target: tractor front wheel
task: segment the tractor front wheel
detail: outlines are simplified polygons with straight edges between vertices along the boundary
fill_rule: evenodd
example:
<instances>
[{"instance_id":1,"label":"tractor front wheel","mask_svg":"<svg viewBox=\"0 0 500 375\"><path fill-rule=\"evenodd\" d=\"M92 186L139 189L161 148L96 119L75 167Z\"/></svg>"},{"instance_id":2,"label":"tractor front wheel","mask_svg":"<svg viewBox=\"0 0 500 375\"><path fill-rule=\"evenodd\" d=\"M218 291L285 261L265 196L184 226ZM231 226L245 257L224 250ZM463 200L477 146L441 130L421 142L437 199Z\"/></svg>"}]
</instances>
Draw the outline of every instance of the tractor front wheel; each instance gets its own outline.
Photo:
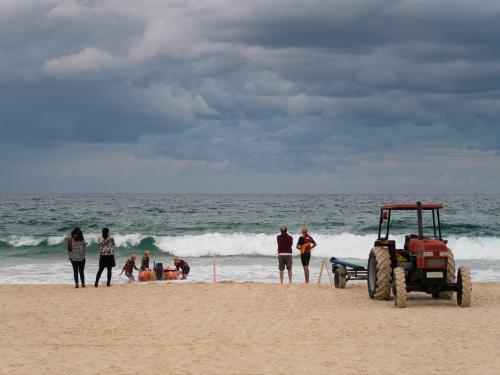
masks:
<instances>
[{"instance_id":1,"label":"tractor front wheel","mask_svg":"<svg viewBox=\"0 0 500 375\"><path fill-rule=\"evenodd\" d=\"M455 283L455 263L454 256L452 250L448 248L447 251L447 258L448 256L447 263L447 284L451 284ZM445 299L448 300L452 298L453 292L447 291L443 292L440 292L437 297L437 298L441 299Z\"/></svg>"},{"instance_id":2,"label":"tractor front wheel","mask_svg":"<svg viewBox=\"0 0 500 375\"><path fill-rule=\"evenodd\" d=\"M368 278L368 290L370 298L379 300L388 299L390 295L390 293L392 278L391 262L388 249L381 247L374 247L370 252L368 263L368 270L367 274Z\"/></svg>"},{"instance_id":3,"label":"tractor front wheel","mask_svg":"<svg viewBox=\"0 0 500 375\"><path fill-rule=\"evenodd\" d=\"M346 277L347 273L347 271L345 267L341 265L338 265L335 271L334 276L334 284L336 288L341 288L341 289L345 288L346 283L347 281Z\"/></svg>"},{"instance_id":4,"label":"tractor front wheel","mask_svg":"<svg viewBox=\"0 0 500 375\"><path fill-rule=\"evenodd\" d=\"M463 266L459 268L457 276L458 291L457 292L457 304L462 307L470 307L471 303L471 299L472 287L469 268Z\"/></svg>"},{"instance_id":5,"label":"tractor front wheel","mask_svg":"<svg viewBox=\"0 0 500 375\"><path fill-rule=\"evenodd\" d=\"M406 284L405 273L404 269L400 267L396 267L394 270L392 286L393 288L395 307L402 308L406 307L407 301L407 295Z\"/></svg>"}]
</instances>

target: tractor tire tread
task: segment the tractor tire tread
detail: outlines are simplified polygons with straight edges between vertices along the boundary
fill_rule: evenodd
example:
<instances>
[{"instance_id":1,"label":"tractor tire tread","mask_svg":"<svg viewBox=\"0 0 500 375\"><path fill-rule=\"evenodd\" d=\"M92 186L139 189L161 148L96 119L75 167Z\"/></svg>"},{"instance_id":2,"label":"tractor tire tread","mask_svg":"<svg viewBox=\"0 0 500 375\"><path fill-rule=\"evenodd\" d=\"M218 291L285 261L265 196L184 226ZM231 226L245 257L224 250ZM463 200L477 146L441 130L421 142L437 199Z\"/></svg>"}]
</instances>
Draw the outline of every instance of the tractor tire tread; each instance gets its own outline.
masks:
<instances>
[{"instance_id":1,"label":"tractor tire tread","mask_svg":"<svg viewBox=\"0 0 500 375\"><path fill-rule=\"evenodd\" d=\"M447 274L447 283L450 284L455 283L455 276L456 270L454 256L452 250L448 248ZM439 293L439 299L449 300L453 297L453 292L448 291Z\"/></svg>"},{"instance_id":2,"label":"tractor tire tread","mask_svg":"<svg viewBox=\"0 0 500 375\"><path fill-rule=\"evenodd\" d=\"M462 302L460 306L463 307L470 307L471 304L472 286L469 267L461 266L458 271L459 272L461 276L462 286Z\"/></svg>"},{"instance_id":3,"label":"tractor tire tread","mask_svg":"<svg viewBox=\"0 0 500 375\"><path fill-rule=\"evenodd\" d=\"M400 267L396 267L394 270L395 294L395 306L398 308L405 308L407 304L407 297L406 284L405 273L404 269Z\"/></svg>"},{"instance_id":4,"label":"tractor tire tread","mask_svg":"<svg viewBox=\"0 0 500 375\"><path fill-rule=\"evenodd\" d=\"M391 287L392 281L392 275L391 262L389 252L386 248L380 247L374 247L372 250L375 256L377 272L376 289L375 293L374 298L378 300L384 300L389 298L390 294Z\"/></svg>"}]
</instances>

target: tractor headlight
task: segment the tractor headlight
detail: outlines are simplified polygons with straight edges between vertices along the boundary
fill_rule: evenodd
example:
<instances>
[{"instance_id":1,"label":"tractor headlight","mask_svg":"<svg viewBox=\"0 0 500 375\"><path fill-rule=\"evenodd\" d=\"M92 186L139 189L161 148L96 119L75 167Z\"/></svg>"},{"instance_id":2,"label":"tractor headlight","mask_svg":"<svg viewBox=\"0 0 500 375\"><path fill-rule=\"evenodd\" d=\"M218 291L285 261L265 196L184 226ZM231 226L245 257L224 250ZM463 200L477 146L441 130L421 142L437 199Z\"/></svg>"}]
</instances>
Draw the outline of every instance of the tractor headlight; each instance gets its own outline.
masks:
<instances>
[{"instance_id":1,"label":"tractor headlight","mask_svg":"<svg viewBox=\"0 0 500 375\"><path fill-rule=\"evenodd\" d=\"M434 253L432 252L423 252L423 256L426 257L434 256Z\"/></svg>"},{"instance_id":2,"label":"tractor headlight","mask_svg":"<svg viewBox=\"0 0 500 375\"><path fill-rule=\"evenodd\" d=\"M441 252L440 251L439 256L444 257L448 257L448 252Z\"/></svg>"}]
</instances>

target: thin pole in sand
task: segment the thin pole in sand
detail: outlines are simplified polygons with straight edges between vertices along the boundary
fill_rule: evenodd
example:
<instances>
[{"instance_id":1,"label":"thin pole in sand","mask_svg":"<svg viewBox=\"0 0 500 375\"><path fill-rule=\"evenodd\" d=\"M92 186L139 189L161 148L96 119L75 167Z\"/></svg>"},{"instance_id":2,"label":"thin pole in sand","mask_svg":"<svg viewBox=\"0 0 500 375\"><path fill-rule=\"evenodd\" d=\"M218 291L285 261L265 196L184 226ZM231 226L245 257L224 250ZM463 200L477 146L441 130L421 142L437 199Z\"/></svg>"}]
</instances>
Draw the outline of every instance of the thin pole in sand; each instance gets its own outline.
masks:
<instances>
[{"instance_id":1,"label":"thin pole in sand","mask_svg":"<svg viewBox=\"0 0 500 375\"><path fill-rule=\"evenodd\" d=\"M321 261L319 275L318 281L318 285L320 285L323 272L324 265L325 261L325 259L322 259Z\"/></svg>"},{"instance_id":2,"label":"thin pole in sand","mask_svg":"<svg viewBox=\"0 0 500 375\"><path fill-rule=\"evenodd\" d=\"M327 271L327 276L328 274L330 284L333 285L334 285L334 279L333 277L331 268L329 266L329 261L326 257L324 260L326 264L325 267Z\"/></svg>"},{"instance_id":3,"label":"thin pole in sand","mask_svg":"<svg viewBox=\"0 0 500 375\"><path fill-rule=\"evenodd\" d=\"M212 257L213 273L213 283L216 283L216 257L214 256Z\"/></svg>"}]
</instances>

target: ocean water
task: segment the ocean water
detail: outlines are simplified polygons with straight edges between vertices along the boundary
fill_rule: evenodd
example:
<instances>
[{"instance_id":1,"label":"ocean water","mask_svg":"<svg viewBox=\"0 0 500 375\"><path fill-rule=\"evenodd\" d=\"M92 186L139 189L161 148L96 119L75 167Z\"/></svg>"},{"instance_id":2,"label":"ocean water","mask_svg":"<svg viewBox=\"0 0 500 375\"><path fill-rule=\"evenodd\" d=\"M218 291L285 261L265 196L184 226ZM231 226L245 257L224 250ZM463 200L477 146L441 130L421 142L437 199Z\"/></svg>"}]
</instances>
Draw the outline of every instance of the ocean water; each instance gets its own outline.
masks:
<instances>
[{"instance_id":1,"label":"ocean water","mask_svg":"<svg viewBox=\"0 0 500 375\"><path fill-rule=\"evenodd\" d=\"M124 277L118 277L118 270L132 252L141 255L146 248L152 252L152 260L165 264L172 263L172 255L179 255L191 264L190 281L212 281L213 255L216 258L217 280L276 282L278 278L276 254L276 236L281 225L287 225L296 242L301 225L307 225L318 246L314 250L310 268L312 280L316 279L321 259L333 256L364 263L377 235L379 206L388 203L440 202L446 206L441 212L442 231L459 264L471 267L473 281L500 281L500 195L193 195L66 194L62 195L10 195L2 194L0 200L0 283L72 283L72 270L64 243L75 225L82 229L88 244L86 274L89 284L95 276L98 259L97 239L102 227L106 226L110 228L117 244L116 255L118 266L114 272L114 282L125 282ZM416 216L414 212L400 212L393 216L391 224L394 239L402 244L404 233L416 233ZM294 257L294 276L298 282L303 280L299 257Z\"/></svg>"}]
</instances>

